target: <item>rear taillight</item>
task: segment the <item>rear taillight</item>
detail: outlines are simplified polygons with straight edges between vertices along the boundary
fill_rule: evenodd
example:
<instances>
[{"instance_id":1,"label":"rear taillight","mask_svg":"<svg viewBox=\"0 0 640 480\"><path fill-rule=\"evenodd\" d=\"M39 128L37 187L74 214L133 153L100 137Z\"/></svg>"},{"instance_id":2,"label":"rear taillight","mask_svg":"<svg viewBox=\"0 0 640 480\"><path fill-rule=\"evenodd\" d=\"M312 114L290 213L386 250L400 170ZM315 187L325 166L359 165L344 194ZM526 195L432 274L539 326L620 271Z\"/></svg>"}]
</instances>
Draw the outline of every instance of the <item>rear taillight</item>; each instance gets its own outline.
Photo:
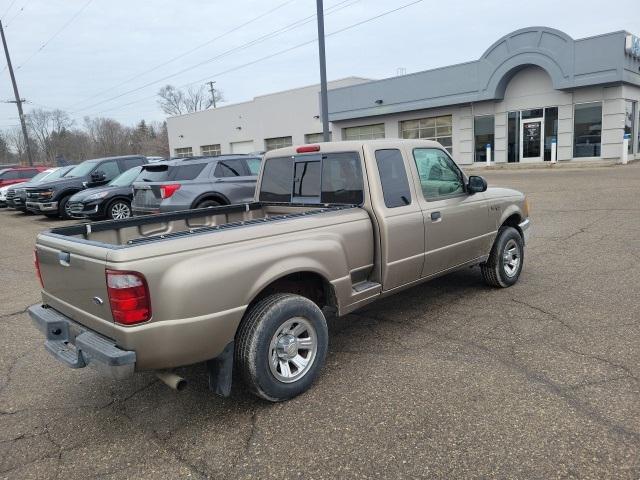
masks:
<instances>
[{"instance_id":1,"label":"rear taillight","mask_svg":"<svg viewBox=\"0 0 640 480\"><path fill-rule=\"evenodd\" d=\"M34 265L36 272L36 274L42 288L44 288L44 286L41 272L40 267L39 257L37 251L38 250L34 250L33 255L34 261Z\"/></svg>"},{"instance_id":2,"label":"rear taillight","mask_svg":"<svg viewBox=\"0 0 640 480\"><path fill-rule=\"evenodd\" d=\"M115 322L124 325L131 325L141 323L147 321L151 318L151 308L148 287L145 279L142 274L135 272L106 270L106 275L107 287L112 314Z\"/></svg>"},{"instance_id":3,"label":"rear taillight","mask_svg":"<svg viewBox=\"0 0 640 480\"><path fill-rule=\"evenodd\" d=\"M180 189L181 185L179 184L170 184L166 185L162 185L160 188L161 198L164 199L171 197L176 191Z\"/></svg>"}]
</instances>

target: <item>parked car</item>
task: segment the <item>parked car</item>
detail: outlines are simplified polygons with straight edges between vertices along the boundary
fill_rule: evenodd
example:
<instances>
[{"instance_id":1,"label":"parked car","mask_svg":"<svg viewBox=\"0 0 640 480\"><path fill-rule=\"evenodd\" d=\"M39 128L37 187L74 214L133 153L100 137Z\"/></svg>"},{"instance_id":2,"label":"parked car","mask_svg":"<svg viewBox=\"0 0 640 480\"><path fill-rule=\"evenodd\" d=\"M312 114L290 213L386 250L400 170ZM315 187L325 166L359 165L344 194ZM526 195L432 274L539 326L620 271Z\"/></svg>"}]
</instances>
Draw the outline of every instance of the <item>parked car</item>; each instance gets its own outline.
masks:
<instances>
[{"instance_id":1,"label":"parked car","mask_svg":"<svg viewBox=\"0 0 640 480\"><path fill-rule=\"evenodd\" d=\"M26 207L30 212L43 214L49 217L59 217L65 219L72 218L67 204L70 198L82 189L103 185L112 180L123 172L146 163L145 156L127 156L111 157L87 160L77 165L62 178L49 182L45 182L35 186L26 188Z\"/></svg>"},{"instance_id":2,"label":"parked car","mask_svg":"<svg viewBox=\"0 0 640 480\"><path fill-rule=\"evenodd\" d=\"M36 267L42 286L42 303L29 307L29 314L46 337L46 350L73 369L90 365L119 379L138 370L161 370L206 361L212 387L219 394L229 395L233 369L259 397L272 401L287 400L308 389L318 375L327 354L328 331L322 307L331 307L340 317L390 294L459 269L479 265L485 282L497 288L515 285L523 268L524 250L530 230L527 201L521 192L504 188L489 188L481 176L465 176L442 145L429 140L382 140L333 142L274 150L266 153L254 202L132 218L125 220L61 227L39 234L36 244ZM184 383L181 378L163 371L157 376L176 388Z\"/></svg>"},{"instance_id":3,"label":"parked car","mask_svg":"<svg viewBox=\"0 0 640 480\"><path fill-rule=\"evenodd\" d=\"M44 182L50 182L63 177L67 173L74 167L72 166L67 166L63 167L59 167L51 168L42 172L34 177L28 182L17 184L10 186L7 192L7 206L19 210L26 212L26 188L37 185Z\"/></svg>"},{"instance_id":4,"label":"parked car","mask_svg":"<svg viewBox=\"0 0 640 480\"><path fill-rule=\"evenodd\" d=\"M131 203L133 196L133 190L132 185L134 181L139 175L142 169L141 165L126 171L114 179L105 186L92 188L83 190L72 196L68 203L69 210L72 216L76 218L86 218L94 220L99 219L105 219L120 220L131 217Z\"/></svg>"},{"instance_id":5,"label":"parked car","mask_svg":"<svg viewBox=\"0 0 640 480\"><path fill-rule=\"evenodd\" d=\"M21 166L19 167L11 167L0 170L0 187L2 187L14 184L28 181L39 173L47 169L47 167L41 166L33 166L25 167Z\"/></svg>"},{"instance_id":6,"label":"parked car","mask_svg":"<svg viewBox=\"0 0 640 480\"><path fill-rule=\"evenodd\" d=\"M0 208L6 208L7 206L7 193L9 189L15 187L13 186L22 185L27 182L21 182L21 183L0 187Z\"/></svg>"},{"instance_id":7,"label":"parked car","mask_svg":"<svg viewBox=\"0 0 640 480\"><path fill-rule=\"evenodd\" d=\"M132 206L134 215L140 215L232 204L250 201L254 195L257 177L261 162L261 157L244 155L226 155L214 157L189 157L145 165L139 177L134 184L134 195Z\"/></svg>"}]
</instances>

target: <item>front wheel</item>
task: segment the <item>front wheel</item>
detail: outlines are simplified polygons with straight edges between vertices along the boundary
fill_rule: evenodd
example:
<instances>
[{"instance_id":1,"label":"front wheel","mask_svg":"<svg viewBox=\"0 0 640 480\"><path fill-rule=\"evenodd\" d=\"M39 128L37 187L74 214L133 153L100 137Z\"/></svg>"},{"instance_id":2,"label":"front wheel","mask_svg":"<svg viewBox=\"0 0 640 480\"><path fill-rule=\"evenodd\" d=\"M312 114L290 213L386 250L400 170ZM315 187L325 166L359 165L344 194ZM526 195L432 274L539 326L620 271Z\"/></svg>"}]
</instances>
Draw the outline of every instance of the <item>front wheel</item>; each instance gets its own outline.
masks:
<instances>
[{"instance_id":1,"label":"front wheel","mask_svg":"<svg viewBox=\"0 0 640 480\"><path fill-rule=\"evenodd\" d=\"M515 284L518 280L523 267L524 255L524 245L522 237L519 231L512 227L503 227L499 231L487 261L480 265L483 279L488 285L501 288L506 288Z\"/></svg>"},{"instance_id":2,"label":"front wheel","mask_svg":"<svg viewBox=\"0 0 640 480\"><path fill-rule=\"evenodd\" d=\"M69 195L62 198L59 203L58 210L58 215L61 219L66 220L68 220L72 218L70 207L68 204L68 202L72 195Z\"/></svg>"},{"instance_id":3,"label":"front wheel","mask_svg":"<svg viewBox=\"0 0 640 480\"><path fill-rule=\"evenodd\" d=\"M259 397L274 402L290 399L306 391L312 384L318 375L324 363L328 347L328 330L324 314L314 302L302 296L290 294L273 294L259 301L248 310L239 328L236 338L236 365L247 387Z\"/></svg>"},{"instance_id":4,"label":"front wheel","mask_svg":"<svg viewBox=\"0 0 640 480\"><path fill-rule=\"evenodd\" d=\"M110 204L107 210L107 215L109 219L114 220L121 220L129 218L132 216L130 204L123 200L116 200Z\"/></svg>"}]
</instances>

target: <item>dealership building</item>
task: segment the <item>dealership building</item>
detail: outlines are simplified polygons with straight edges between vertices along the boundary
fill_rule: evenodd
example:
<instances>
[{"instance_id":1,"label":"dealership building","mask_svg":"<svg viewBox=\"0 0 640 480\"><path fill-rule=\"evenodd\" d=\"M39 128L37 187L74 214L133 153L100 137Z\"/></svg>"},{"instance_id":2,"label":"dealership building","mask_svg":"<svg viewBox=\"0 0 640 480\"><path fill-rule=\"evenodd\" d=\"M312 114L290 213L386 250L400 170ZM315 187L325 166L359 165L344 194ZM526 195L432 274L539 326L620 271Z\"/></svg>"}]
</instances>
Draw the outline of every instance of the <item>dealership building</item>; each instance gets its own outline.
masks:
<instances>
[{"instance_id":1,"label":"dealership building","mask_svg":"<svg viewBox=\"0 0 640 480\"><path fill-rule=\"evenodd\" d=\"M487 144L495 162L541 162L551 160L554 142L558 162L621 158L626 144L628 159L640 159L640 39L624 30L575 40L563 32L545 27L530 27L513 32L497 40L478 60L381 80L370 80L354 77L329 83L329 116L333 140L389 138L421 138L437 140L448 149L459 164L486 161ZM170 147L175 155L229 153L268 150L282 146L320 141L318 85L255 98L251 101L167 119Z\"/></svg>"}]
</instances>

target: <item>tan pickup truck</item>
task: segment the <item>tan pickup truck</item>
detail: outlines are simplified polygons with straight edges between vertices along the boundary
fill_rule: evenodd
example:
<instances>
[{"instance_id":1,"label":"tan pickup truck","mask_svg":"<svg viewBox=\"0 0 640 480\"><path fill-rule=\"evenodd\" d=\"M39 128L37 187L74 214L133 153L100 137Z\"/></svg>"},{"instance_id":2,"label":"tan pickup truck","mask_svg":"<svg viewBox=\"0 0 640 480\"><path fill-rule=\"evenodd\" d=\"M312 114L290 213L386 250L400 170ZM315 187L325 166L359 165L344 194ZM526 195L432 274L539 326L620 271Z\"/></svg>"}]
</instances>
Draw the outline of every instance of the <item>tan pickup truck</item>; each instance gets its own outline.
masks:
<instances>
[{"instance_id":1,"label":"tan pickup truck","mask_svg":"<svg viewBox=\"0 0 640 480\"><path fill-rule=\"evenodd\" d=\"M501 188L489 188L480 176L466 176L439 143L419 140L377 140L336 142L285 148L268 152L263 163L254 202L56 228L38 235L35 255L38 274L42 283L42 303L29 308L29 314L46 337L45 348L72 369L90 365L118 379L137 371L153 370L166 382L179 388L184 382L169 369L207 361L211 389L228 396L233 374L242 378L252 392L272 402L289 399L309 388L324 364L328 346L328 333L323 308L341 316L381 298L463 267L478 265L486 282L496 287L509 287L517 281L523 267L524 247L530 231L527 202L522 192Z\"/></svg>"}]
</instances>

